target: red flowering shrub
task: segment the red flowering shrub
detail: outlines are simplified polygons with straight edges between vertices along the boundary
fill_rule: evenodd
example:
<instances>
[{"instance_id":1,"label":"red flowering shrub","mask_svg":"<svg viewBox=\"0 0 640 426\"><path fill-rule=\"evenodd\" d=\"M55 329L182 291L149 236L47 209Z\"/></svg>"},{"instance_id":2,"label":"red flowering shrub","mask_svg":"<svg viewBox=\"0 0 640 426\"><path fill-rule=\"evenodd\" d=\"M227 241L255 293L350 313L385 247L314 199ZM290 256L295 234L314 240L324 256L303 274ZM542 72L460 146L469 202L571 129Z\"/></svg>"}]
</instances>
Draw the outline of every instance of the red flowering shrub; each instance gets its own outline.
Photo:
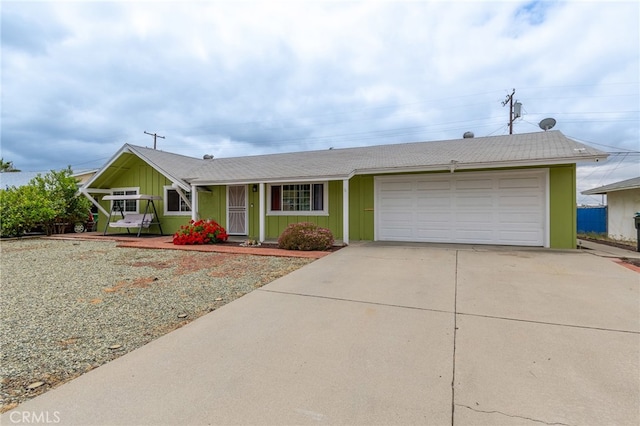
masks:
<instances>
[{"instance_id":1,"label":"red flowering shrub","mask_svg":"<svg viewBox=\"0 0 640 426\"><path fill-rule=\"evenodd\" d=\"M228 236L225 229L213 220L199 220L197 221L191 220L188 225L184 225L173 235L173 244L180 245L212 244L222 242L227 240Z\"/></svg>"},{"instance_id":2,"label":"red flowering shrub","mask_svg":"<svg viewBox=\"0 0 640 426\"><path fill-rule=\"evenodd\" d=\"M307 251L324 250L330 250L334 242L334 237L329 229L319 227L315 224L308 222L302 222L300 223L291 224L283 231L278 240L278 247L282 249Z\"/></svg>"}]
</instances>

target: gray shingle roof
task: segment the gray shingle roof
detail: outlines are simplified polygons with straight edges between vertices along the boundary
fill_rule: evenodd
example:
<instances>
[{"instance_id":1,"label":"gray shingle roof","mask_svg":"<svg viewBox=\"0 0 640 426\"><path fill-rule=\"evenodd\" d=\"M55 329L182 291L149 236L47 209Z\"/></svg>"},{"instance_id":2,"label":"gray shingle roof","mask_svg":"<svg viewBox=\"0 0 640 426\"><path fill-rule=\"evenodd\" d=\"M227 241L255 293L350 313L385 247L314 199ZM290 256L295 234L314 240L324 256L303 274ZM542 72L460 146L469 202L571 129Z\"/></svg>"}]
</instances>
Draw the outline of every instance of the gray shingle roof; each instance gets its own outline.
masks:
<instances>
[{"instance_id":1,"label":"gray shingle roof","mask_svg":"<svg viewBox=\"0 0 640 426\"><path fill-rule=\"evenodd\" d=\"M205 160L187 156L162 151L144 147L127 144L127 148L132 152L142 158L155 168L164 174L175 179L187 180L196 176L189 173L211 160Z\"/></svg>"},{"instance_id":2,"label":"gray shingle roof","mask_svg":"<svg viewBox=\"0 0 640 426\"><path fill-rule=\"evenodd\" d=\"M126 144L107 163L84 187L88 188L122 155L137 155L171 180L187 188L189 184L206 185L241 183L276 182L345 179L357 174L388 173L408 171L425 171L459 169L473 169L554 164L565 164L605 159L608 154L568 138L558 131L547 131L534 133L473 138L443 141L406 143L363 147L211 159L207 160Z\"/></svg>"},{"instance_id":3,"label":"gray shingle roof","mask_svg":"<svg viewBox=\"0 0 640 426\"><path fill-rule=\"evenodd\" d=\"M45 175L49 172L4 172L0 174L0 189L6 189L12 187L18 187L28 185L29 182L39 174Z\"/></svg>"},{"instance_id":4,"label":"gray shingle roof","mask_svg":"<svg viewBox=\"0 0 640 426\"><path fill-rule=\"evenodd\" d=\"M640 177L633 178L617 182L611 184L588 190L582 192L582 194L587 195L605 194L609 192L613 192L617 191L633 189L640 189Z\"/></svg>"},{"instance_id":5,"label":"gray shingle roof","mask_svg":"<svg viewBox=\"0 0 640 426\"><path fill-rule=\"evenodd\" d=\"M448 170L454 160L457 169L462 169L572 163L606 158L608 154L568 138L558 131L549 131L524 134L495 136L444 141L409 143L329 150L214 159L189 172L188 180L196 184L214 184L219 183L285 181L321 179L347 179L355 174L382 173L411 170L419 171L436 170Z\"/></svg>"}]
</instances>

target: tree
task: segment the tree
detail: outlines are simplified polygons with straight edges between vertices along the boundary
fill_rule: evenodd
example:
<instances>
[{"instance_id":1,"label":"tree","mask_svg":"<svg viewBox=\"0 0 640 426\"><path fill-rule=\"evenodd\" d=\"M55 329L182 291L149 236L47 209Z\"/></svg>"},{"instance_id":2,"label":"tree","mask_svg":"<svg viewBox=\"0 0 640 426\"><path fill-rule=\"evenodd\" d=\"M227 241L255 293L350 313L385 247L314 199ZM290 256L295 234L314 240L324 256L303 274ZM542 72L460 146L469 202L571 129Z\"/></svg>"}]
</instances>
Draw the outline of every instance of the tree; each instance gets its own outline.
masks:
<instances>
[{"instance_id":1,"label":"tree","mask_svg":"<svg viewBox=\"0 0 640 426\"><path fill-rule=\"evenodd\" d=\"M43 195L52 201L53 215L43 222L48 234L52 231L55 224L64 223L73 223L86 220L90 207L90 202L86 197L76 196L78 188L77 181L72 175L72 170L68 167L66 170L58 171L52 171L43 176L39 175L34 178L29 184L36 187L39 193Z\"/></svg>"},{"instance_id":2,"label":"tree","mask_svg":"<svg viewBox=\"0 0 640 426\"><path fill-rule=\"evenodd\" d=\"M0 157L0 172L20 172L20 170L14 168L13 163L14 162L9 161L5 162L2 157L1 159Z\"/></svg>"},{"instance_id":3,"label":"tree","mask_svg":"<svg viewBox=\"0 0 640 426\"><path fill-rule=\"evenodd\" d=\"M78 186L75 178L71 174L71 168L61 171L52 171L43 176L39 175L30 181L28 185L17 188L13 187L5 190L0 190L0 231L3 236L21 235L37 226L42 226L48 235L54 232L55 225L62 223L73 223L86 220L90 207L89 200L81 196L76 196Z\"/></svg>"},{"instance_id":4,"label":"tree","mask_svg":"<svg viewBox=\"0 0 640 426\"><path fill-rule=\"evenodd\" d=\"M20 236L38 226L42 225L49 235L53 230L53 227L47 228L46 223L50 222L56 213L54 206L54 200L48 197L44 194L35 186L31 184L19 187L11 187L5 190L0 190L0 234L3 236Z\"/></svg>"}]
</instances>

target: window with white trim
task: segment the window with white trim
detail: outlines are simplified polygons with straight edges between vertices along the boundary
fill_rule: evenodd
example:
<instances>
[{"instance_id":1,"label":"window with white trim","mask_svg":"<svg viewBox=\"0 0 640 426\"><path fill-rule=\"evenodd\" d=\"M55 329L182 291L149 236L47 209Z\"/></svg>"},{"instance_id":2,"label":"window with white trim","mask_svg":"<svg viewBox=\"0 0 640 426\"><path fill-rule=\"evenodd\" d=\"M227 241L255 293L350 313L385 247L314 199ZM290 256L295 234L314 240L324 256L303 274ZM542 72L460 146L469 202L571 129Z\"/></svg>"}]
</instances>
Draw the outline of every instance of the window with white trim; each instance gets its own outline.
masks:
<instances>
[{"instance_id":1,"label":"window with white trim","mask_svg":"<svg viewBox=\"0 0 640 426\"><path fill-rule=\"evenodd\" d=\"M328 186L326 182L321 183L297 183L277 184L269 185L269 214L276 215L292 215L296 214L319 215L327 215L327 192Z\"/></svg>"},{"instance_id":2,"label":"window with white trim","mask_svg":"<svg viewBox=\"0 0 640 426\"><path fill-rule=\"evenodd\" d=\"M164 211L165 215L191 215L191 209L189 205L180 195L178 191L174 188L170 186L164 186ZM182 191L187 200L191 203L192 201L191 192Z\"/></svg>"},{"instance_id":3,"label":"window with white trim","mask_svg":"<svg viewBox=\"0 0 640 426\"><path fill-rule=\"evenodd\" d=\"M138 213L138 200L112 200L111 205L111 211L122 211L126 213ZM116 188L112 190L111 195L115 196L122 195L138 195L139 188Z\"/></svg>"}]
</instances>

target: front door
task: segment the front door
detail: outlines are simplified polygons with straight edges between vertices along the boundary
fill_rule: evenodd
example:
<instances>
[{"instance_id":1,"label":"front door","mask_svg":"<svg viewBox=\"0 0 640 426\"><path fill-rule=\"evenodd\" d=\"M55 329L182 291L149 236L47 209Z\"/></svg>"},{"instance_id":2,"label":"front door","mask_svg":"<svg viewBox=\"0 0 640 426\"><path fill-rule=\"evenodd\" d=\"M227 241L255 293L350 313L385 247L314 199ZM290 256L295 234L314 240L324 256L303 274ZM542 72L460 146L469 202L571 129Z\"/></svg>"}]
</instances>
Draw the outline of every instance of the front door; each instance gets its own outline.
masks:
<instances>
[{"instance_id":1,"label":"front door","mask_svg":"<svg viewBox=\"0 0 640 426\"><path fill-rule=\"evenodd\" d=\"M247 189L246 185L239 185L235 186L228 186L227 201L227 233L230 235L247 235Z\"/></svg>"}]
</instances>

